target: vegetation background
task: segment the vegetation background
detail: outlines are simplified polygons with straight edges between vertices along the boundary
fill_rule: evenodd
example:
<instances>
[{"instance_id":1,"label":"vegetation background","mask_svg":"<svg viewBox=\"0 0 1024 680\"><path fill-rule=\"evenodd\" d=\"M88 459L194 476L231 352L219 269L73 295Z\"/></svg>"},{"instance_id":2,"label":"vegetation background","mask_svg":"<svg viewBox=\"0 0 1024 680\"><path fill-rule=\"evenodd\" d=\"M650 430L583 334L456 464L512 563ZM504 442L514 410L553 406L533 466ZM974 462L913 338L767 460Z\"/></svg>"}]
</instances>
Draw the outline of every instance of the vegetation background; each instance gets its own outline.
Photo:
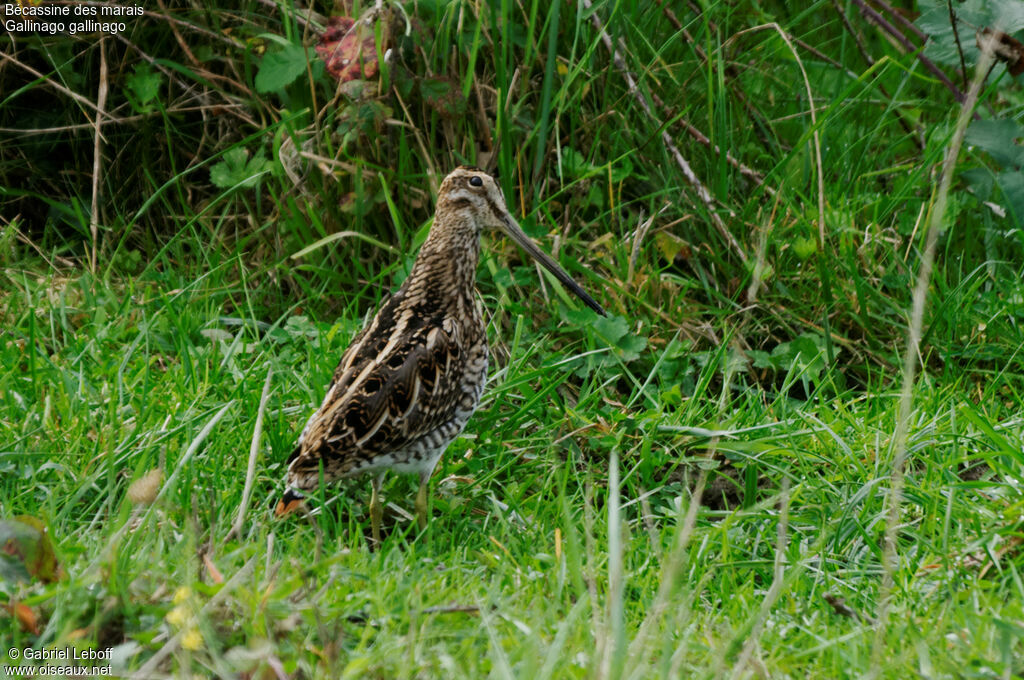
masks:
<instances>
[{"instance_id":1,"label":"vegetation background","mask_svg":"<svg viewBox=\"0 0 1024 680\"><path fill-rule=\"evenodd\" d=\"M889 3L884 0L719 3L537 0L198 3L156 0L120 34L48 35L8 29L0 39L0 351L0 663L30 665L10 651L37 647L111 650L114 673L139 677L929 677L1013 678L1024 674L1022 551L1024 240L1024 97L1015 75L1024 67L1024 2ZM431 527L421 536L409 520L413 481L388 480L387 539L377 553L366 548L368 482L323 491L312 517L274 521L267 509L279 490L286 456L354 331L406 274L429 228L436 185L452 167L467 162L495 172L523 226L610 310L600 319L567 296L500 237L486 237L478 289L490 316L493 374L481 407L434 475ZM946 205L938 180L965 100L971 114ZM976 100L968 94L985 29L996 29L996 57ZM920 326L911 323L912 294L933 235L936 249ZM922 365L917 381L904 368L904 352Z\"/></svg>"}]
</instances>

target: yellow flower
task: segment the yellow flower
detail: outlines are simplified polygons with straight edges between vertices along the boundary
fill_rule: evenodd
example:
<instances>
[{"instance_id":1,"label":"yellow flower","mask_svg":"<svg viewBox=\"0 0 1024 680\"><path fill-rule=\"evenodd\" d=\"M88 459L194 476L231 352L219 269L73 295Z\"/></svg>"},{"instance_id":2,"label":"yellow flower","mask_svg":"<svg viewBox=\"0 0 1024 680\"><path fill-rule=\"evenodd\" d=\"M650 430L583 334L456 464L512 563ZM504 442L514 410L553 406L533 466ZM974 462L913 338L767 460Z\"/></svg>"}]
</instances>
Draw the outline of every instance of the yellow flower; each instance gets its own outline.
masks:
<instances>
[{"instance_id":1,"label":"yellow flower","mask_svg":"<svg viewBox=\"0 0 1024 680\"><path fill-rule=\"evenodd\" d=\"M181 586L177 588L173 597L173 604L179 605L186 601L192 595L190 588L186 586Z\"/></svg>"},{"instance_id":2,"label":"yellow flower","mask_svg":"<svg viewBox=\"0 0 1024 680\"><path fill-rule=\"evenodd\" d=\"M179 605L168 612L165 617L168 623L178 628L182 627L190 617L187 608Z\"/></svg>"},{"instance_id":3,"label":"yellow flower","mask_svg":"<svg viewBox=\"0 0 1024 680\"><path fill-rule=\"evenodd\" d=\"M181 647L190 651L196 651L202 647L203 639L197 628L191 628L184 633L181 638Z\"/></svg>"}]
</instances>

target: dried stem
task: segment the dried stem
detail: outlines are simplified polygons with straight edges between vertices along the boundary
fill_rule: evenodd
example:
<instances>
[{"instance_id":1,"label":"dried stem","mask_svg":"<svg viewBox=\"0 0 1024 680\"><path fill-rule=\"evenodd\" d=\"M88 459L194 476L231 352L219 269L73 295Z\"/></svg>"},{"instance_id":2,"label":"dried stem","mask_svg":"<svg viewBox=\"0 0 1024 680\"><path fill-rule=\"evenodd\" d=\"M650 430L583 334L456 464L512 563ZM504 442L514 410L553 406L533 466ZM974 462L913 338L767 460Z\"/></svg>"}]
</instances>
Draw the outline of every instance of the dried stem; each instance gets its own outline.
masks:
<instances>
[{"instance_id":1,"label":"dried stem","mask_svg":"<svg viewBox=\"0 0 1024 680\"><path fill-rule=\"evenodd\" d=\"M272 368L268 368L264 386L257 413L251 444L243 495L234 524L226 537L225 541L235 536L240 535L249 504L254 483L256 460L258 455L262 434L263 420L269 396L272 377L273 373Z\"/></svg>"},{"instance_id":2,"label":"dried stem","mask_svg":"<svg viewBox=\"0 0 1024 680\"><path fill-rule=\"evenodd\" d=\"M95 275L97 266L98 230L100 215L100 196L99 189L101 181L102 167L102 138L101 129L105 115L105 109L108 90L108 71L105 53L105 39L101 38L98 45L100 57L100 75L94 129L93 167L91 200L90 231L92 241L90 263L91 272Z\"/></svg>"},{"instance_id":3,"label":"dried stem","mask_svg":"<svg viewBox=\"0 0 1024 680\"><path fill-rule=\"evenodd\" d=\"M890 490L887 499L887 518L883 549L883 578L880 590L870 678L878 677L881 672L898 557L896 539L904 481L904 469L907 456L907 445L913 398L913 388L917 374L925 304L939 236L942 230L953 173L969 122L990 68L993 63L994 33L985 37L981 45L981 54L971 86L964 100L941 170L938 189L925 237L925 245L912 298L912 307L907 344L903 359L903 376L896 427L893 438L893 459Z\"/></svg>"},{"instance_id":4,"label":"dried stem","mask_svg":"<svg viewBox=\"0 0 1024 680\"><path fill-rule=\"evenodd\" d=\"M947 7L951 26L961 66L961 76L963 83L963 88L968 89L965 58L959 35L959 31L957 25L957 19L952 4L952 0L947 0Z\"/></svg>"},{"instance_id":5,"label":"dried stem","mask_svg":"<svg viewBox=\"0 0 1024 680\"><path fill-rule=\"evenodd\" d=\"M863 16L887 33L910 53L916 53L917 58L927 70L933 74L945 87L951 91L958 102L963 103L965 95L931 60L923 56L917 46L878 12L869 6L862 0L852 0L860 9Z\"/></svg>"}]
</instances>

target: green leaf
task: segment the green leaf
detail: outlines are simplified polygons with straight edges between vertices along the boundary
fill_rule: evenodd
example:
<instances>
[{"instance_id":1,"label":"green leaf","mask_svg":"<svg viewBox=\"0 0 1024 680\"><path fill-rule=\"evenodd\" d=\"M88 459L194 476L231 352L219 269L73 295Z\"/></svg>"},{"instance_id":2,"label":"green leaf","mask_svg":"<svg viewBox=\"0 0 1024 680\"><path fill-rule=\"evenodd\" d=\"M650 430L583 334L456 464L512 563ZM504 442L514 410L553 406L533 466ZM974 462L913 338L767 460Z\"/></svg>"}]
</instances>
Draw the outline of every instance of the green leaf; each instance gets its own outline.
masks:
<instances>
[{"instance_id":1,"label":"green leaf","mask_svg":"<svg viewBox=\"0 0 1024 680\"><path fill-rule=\"evenodd\" d=\"M593 324L594 330L611 345L617 345L620 339L629 332L629 325L625 318L618 316L607 316L596 319Z\"/></svg>"},{"instance_id":2,"label":"green leaf","mask_svg":"<svg viewBox=\"0 0 1024 680\"><path fill-rule=\"evenodd\" d=\"M571 309L562 306L562 318L572 325L582 327L589 326L595 323L598 318L604 318L598 316L594 311L586 307L582 307L575 309Z\"/></svg>"},{"instance_id":3,"label":"green leaf","mask_svg":"<svg viewBox=\"0 0 1024 680\"><path fill-rule=\"evenodd\" d=\"M996 181L1002 191L1011 217L1018 226L1024 225L1024 172L1015 170L999 173L996 177Z\"/></svg>"},{"instance_id":4,"label":"green leaf","mask_svg":"<svg viewBox=\"0 0 1024 680\"><path fill-rule=\"evenodd\" d=\"M758 350L748 350L747 354L750 358L754 367L759 368L777 369L778 367L777 363L769 352Z\"/></svg>"},{"instance_id":5,"label":"green leaf","mask_svg":"<svg viewBox=\"0 0 1024 680\"><path fill-rule=\"evenodd\" d=\"M645 337L630 334L621 339L616 345L622 352L622 359L627 362L636 360L647 345L647 338Z\"/></svg>"},{"instance_id":6,"label":"green leaf","mask_svg":"<svg viewBox=\"0 0 1024 680\"><path fill-rule=\"evenodd\" d=\"M816 253L817 249L817 240L813 238L796 238L793 242L793 250L795 255L801 260L806 260Z\"/></svg>"},{"instance_id":7,"label":"green leaf","mask_svg":"<svg viewBox=\"0 0 1024 680\"><path fill-rule=\"evenodd\" d=\"M462 115L466 109L466 101L462 96L461 90L457 83L447 78L425 78L420 81L420 92L425 102L440 114L446 116Z\"/></svg>"},{"instance_id":8,"label":"green leaf","mask_svg":"<svg viewBox=\"0 0 1024 680\"><path fill-rule=\"evenodd\" d=\"M154 99L158 95L162 81L162 74L152 69L149 63L143 62L126 78L126 85L140 106L144 106Z\"/></svg>"},{"instance_id":9,"label":"green leaf","mask_svg":"<svg viewBox=\"0 0 1024 680\"><path fill-rule=\"evenodd\" d=\"M425 99L441 99L448 95L456 86L449 80L441 78L424 78L420 83L420 87L422 95Z\"/></svg>"},{"instance_id":10,"label":"green leaf","mask_svg":"<svg viewBox=\"0 0 1024 680\"><path fill-rule=\"evenodd\" d=\"M1017 140L1024 138L1024 126L1011 119L974 121L968 128L965 137L966 143L979 147L988 153L1003 167L1019 167L1024 164L1024 149Z\"/></svg>"},{"instance_id":11,"label":"green leaf","mask_svg":"<svg viewBox=\"0 0 1024 680\"><path fill-rule=\"evenodd\" d=\"M629 325L626 319L620 316L611 316L609 317L599 317L593 322L593 326L598 335L605 339L609 344L617 349L622 360L628 362L636 360L647 345L647 338L629 333Z\"/></svg>"},{"instance_id":12,"label":"green leaf","mask_svg":"<svg viewBox=\"0 0 1024 680\"><path fill-rule=\"evenodd\" d=\"M628 158L622 158L617 165L612 165L610 171L610 178L612 182L617 184L622 182L629 178L633 173L634 168L631 162ZM607 168L605 172L609 172Z\"/></svg>"},{"instance_id":13,"label":"green leaf","mask_svg":"<svg viewBox=\"0 0 1024 680\"><path fill-rule=\"evenodd\" d=\"M0 583L15 583L26 582L30 580L30 576L23 563L16 558L0 552Z\"/></svg>"},{"instance_id":14,"label":"green leaf","mask_svg":"<svg viewBox=\"0 0 1024 680\"><path fill-rule=\"evenodd\" d=\"M284 88L305 72L308 59L305 48L295 45L290 45L278 51L267 53L263 58L258 72L255 79L255 84L257 91L262 93L275 91Z\"/></svg>"},{"instance_id":15,"label":"green leaf","mask_svg":"<svg viewBox=\"0 0 1024 680\"><path fill-rule=\"evenodd\" d=\"M960 177L965 181L970 188L971 192L981 201L986 201L990 198L994 184L994 177L992 171L986 167L978 167L967 170L960 173Z\"/></svg>"},{"instance_id":16,"label":"green leaf","mask_svg":"<svg viewBox=\"0 0 1024 680\"><path fill-rule=\"evenodd\" d=\"M945 0L933 0L920 3L921 16L914 23L930 37L925 46L925 56L944 65L956 67L960 66L960 50L968 66L977 62L979 51L973 33L976 27L989 26L998 26L1000 30L1012 35L1024 28L1024 3L1019 0L968 0L954 4L959 27L959 47L954 35L949 16L950 9Z\"/></svg>"},{"instance_id":17,"label":"green leaf","mask_svg":"<svg viewBox=\"0 0 1024 680\"><path fill-rule=\"evenodd\" d=\"M316 325L311 322L309 318L303 315L289 317L285 323L284 329L291 337L306 340L317 338L320 332Z\"/></svg>"},{"instance_id":18,"label":"green leaf","mask_svg":"<svg viewBox=\"0 0 1024 680\"><path fill-rule=\"evenodd\" d=\"M238 187L245 188L254 187L259 181L260 175L266 172L273 164L263 156L262 152L258 152L255 157L249 160L249 152L243 147L236 147L225 152L221 161L211 167L210 174L210 182L219 188L226 189Z\"/></svg>"}]
</instances>

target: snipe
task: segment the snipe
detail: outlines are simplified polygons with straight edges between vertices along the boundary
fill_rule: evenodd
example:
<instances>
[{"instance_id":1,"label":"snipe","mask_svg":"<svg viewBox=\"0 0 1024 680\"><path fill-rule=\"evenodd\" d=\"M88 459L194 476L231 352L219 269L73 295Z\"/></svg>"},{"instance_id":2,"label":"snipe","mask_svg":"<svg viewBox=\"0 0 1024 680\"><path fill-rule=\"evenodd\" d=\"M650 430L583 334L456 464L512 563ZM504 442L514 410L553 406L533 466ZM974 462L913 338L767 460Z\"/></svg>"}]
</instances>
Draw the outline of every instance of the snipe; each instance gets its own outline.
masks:
<instances>
[{"instance_id":1,"label":"snipe","mask_svg":"<svg viewBox=\"0 0 1024 680\"><path fill-rule=\"evenodd\" d=\"M302 500L301 492L318 488L318 484L374 472L370 510L373 541L379 546L381 515L380 489L385 470L419 474L420 484L415 506L420 529L426 527L427 485L435 466L448 444L460 434L478 403L486 380L488 353L483 315L474 297L481 231L486 227L501 229L591 308L603 315L603 308L523 232L508 211L500 189L488 174L464 165L447 176L440 187L434 223L405 282L355 338L340 360L320 408L311 416L288 460L287 489L277 507L277 515L286 514Z\"/></svg>"}]
</instances>

